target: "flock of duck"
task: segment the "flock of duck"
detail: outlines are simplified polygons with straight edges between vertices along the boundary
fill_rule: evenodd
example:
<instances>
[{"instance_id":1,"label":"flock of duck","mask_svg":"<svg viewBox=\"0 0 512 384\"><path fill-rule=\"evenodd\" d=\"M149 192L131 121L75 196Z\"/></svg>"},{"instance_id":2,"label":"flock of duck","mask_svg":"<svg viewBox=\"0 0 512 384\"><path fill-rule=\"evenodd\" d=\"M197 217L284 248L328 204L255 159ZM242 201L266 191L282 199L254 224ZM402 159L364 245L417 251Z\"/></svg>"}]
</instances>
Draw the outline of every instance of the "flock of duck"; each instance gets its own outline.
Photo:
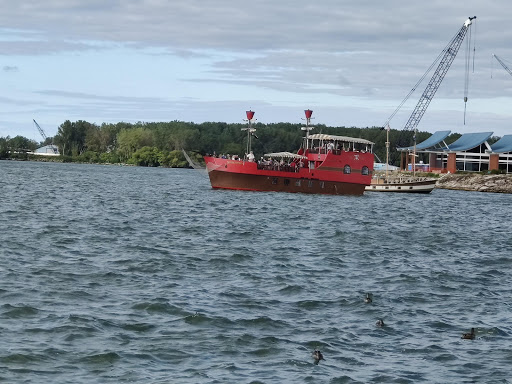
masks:
<instances>
[{"instance_id":1,"label":"flock of duck","mask_svg":"<svg viewBox=\"0 0 512 384\"><path fill-rule=\"evenodd\" d=\"M325 360L321 351L317 349L315 349L312 355L312 356L314 360L314 364L318 365L320 361L321 360ZM475 339L475 329L471 327L471 331L468 333L463 333L461 337L463 339L467 339L471 340ZM364 300L366 304L372 303L373 299L372 300L373 295L370 293L366 293ZM375 325L378 327L384 327L385 325L383 320L382 319L378 319Z\"/></svg>"}]
</instances>

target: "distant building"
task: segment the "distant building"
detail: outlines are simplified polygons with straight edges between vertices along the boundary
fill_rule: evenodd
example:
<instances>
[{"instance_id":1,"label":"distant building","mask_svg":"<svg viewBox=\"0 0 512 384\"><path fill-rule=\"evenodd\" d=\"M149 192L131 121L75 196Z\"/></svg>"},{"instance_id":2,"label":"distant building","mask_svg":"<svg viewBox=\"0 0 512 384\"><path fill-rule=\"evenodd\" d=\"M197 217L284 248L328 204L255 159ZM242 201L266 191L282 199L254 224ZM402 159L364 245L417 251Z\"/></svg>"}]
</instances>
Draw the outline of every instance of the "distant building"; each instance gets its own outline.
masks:
<instances>
[{"instance_id":1,"label":"distant building","mask_svg":"<svg viewBox=\"0 0 512 384\"><path fill-rule=\"evenodd\" d=\"M505 135L497 142L491 146L487 141L492 136L493 132L468 133L464 134L454 142L450 144L446 144L445 140L451 131L440 131L434 133L431 137L416 146L416 154L423 153L429 154L429 171L446 172L454 173L457 171L476 171L501 170L512 174L512 135ZM413 147L397 148L402 153L401 160L401 168L406 170L408 159L413 151Z\"/></svg>"},{"instance_id":2,"label":"distant building","mask_svg":"<svg viewBox=\"0 0 512 384\"><path fill-rule=\"evenodd\" d=\"M42 156L59 156L60 154L57 146L55 145L49 145L38 148L31 154Z\"/></svg>"}]
</instances>

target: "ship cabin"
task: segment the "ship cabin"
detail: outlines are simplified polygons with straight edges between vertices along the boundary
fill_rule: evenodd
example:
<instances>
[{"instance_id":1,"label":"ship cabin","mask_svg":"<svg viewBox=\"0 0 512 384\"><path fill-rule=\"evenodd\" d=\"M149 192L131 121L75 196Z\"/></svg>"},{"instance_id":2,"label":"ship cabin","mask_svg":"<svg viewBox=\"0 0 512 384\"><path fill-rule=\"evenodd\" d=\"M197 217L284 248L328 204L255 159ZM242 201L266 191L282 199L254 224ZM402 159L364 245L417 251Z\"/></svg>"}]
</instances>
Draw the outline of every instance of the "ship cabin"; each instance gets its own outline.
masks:
<instances>
[{"instance_id":1,"label":"ship cabin","mask_svg":"<svg viewBox=\"0 0 512 384\"><path fill-rule=\"evenodd\" d=\"M314 134L312 135L308 135L305 139L305 146L299 150L298 154L305 155L309 160L309 168L312 169L316 168L321 164L322 164L329 154L336 155L341 155L345 152L373 153L373 147L374 143L368 140L344 136L321 134Z\"/></svg>"},{"instance_id":2,"label":"ship cabin","mask_svg":"<svg viewBox=\"0 0 512 384\"><path fill-rule=\"evenodd\" d=\"M374 143L365 139L342 136L323 134L314 134L306 137L305 140L305 145L306 153L325 155L329 152L331 152L336 155L340 155L342 151L349 151L367 153L365 152L373 153L373 147Z\"/></svg>"},{"instance_id":3,"label":"ship cabin","mask_svg":"<svg viewBox=\"0 0 512 384\"><path fill-rule=\"evenodd\" d=\"M258 162L258 169L294 172L298 172L301 168L306 167L310 169L318 168L325 160L329 155L339 156L347 152L373 153L373 142L364 139L333 135L323 134L313 134L304 138L304 145L300 148L296 154L288 152L266 153Z\"/></svg>"}]
</instances>

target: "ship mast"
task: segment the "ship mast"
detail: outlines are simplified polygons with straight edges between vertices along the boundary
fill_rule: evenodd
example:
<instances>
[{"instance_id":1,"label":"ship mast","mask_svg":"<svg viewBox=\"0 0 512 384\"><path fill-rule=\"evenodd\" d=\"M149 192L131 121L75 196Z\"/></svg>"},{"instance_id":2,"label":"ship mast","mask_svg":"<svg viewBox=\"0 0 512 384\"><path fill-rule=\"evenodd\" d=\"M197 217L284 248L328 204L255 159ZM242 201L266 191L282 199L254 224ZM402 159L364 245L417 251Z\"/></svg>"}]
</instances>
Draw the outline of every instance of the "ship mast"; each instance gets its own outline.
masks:
<instances>
[{"instance_id":1,"label":"ship mast","mask_svg":"<svg viewBox=\"0 0 512 384\"><path fill-rule=\"evenodd\" d=\"M308 109L304 111L305 113L306 119L306 126L300 129L306 131L305 142L306 142L305 149L305 150L309 149L309 134L310 130L314 129L314 127L310 125L311 120L313 111L309 109Z\"/></svg>"},{"instance_id":2,"label":"ship mast","mask_svg":"<svg viewBox=\"0 0 512 384\"><path fill-rule=\"evenodd\" d=\"M252 136L255 136L256 129L252 127L252 124L254 120L255 122L254 116L255 112L251 110L247 111L246 112L247 119L243 120L248 122L248 126L249 127L240 129L243 131L247 131L247 150L246 155L250 155L249 154L251 150L251 141Z\"/></svg>"}]
</instances>

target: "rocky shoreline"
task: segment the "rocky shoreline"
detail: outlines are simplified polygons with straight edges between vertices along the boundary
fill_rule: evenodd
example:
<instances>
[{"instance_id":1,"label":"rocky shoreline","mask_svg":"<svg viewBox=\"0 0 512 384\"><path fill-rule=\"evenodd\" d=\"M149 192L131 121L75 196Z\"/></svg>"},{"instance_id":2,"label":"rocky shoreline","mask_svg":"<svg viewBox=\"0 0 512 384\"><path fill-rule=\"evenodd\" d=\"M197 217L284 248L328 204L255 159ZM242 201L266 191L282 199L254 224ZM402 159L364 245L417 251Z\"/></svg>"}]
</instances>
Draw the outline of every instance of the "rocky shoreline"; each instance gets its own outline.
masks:
<instances>
[{"instance_id":1,"label":"rocky shoreline","mask_svg":"<svg viewBox=\"0 0 512 384\"><path fill-rule=\"evenodd\" d=\"M436 188L458 190L483 192L504 193L512 193L512 174L494 174L485 175L479 174L447 174L449 175L444 175L436 182Z\"/></svg>"}]
</instances>

